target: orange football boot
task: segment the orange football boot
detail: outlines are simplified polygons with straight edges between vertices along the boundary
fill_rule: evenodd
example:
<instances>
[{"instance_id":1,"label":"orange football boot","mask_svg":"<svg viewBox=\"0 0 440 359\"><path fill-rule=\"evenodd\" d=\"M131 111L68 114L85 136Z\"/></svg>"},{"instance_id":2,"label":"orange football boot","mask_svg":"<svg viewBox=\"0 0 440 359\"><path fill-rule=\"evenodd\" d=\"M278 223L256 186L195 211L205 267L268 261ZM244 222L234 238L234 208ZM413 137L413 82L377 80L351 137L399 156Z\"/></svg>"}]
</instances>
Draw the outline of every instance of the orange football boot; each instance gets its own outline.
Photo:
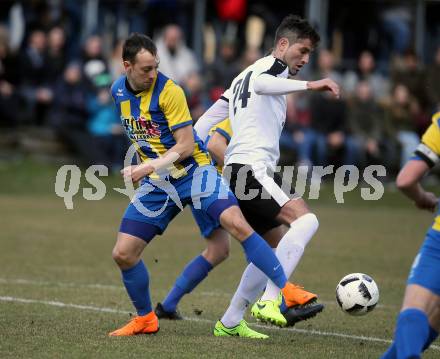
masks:
<instances>
[{"instance_id":1,"label":"orange football boot","mask_svg":"<svg viewBox=\"0 0 440 359\"><path fill-rule=\"evenodd\" d=\"M304 287L287 282L286 286L281 290L284 297L285 303L288 308L293 307L299 305L303 306L315 302L318 298L316 294L307 291L302 288Z\"/></svg>"},{"instance_id":2,"label":"orange football boot","mask_svg":"<svg viewBox=\"0 0 440 359\"><path fill-rule=\"evenodd\" d=\"M159 322L156 315L153 311L143 316L135 316L129 323L122 327L110 333L109 332L109 336L130 336L140 334L153 334L159 332Z\"/></svg>"}]
</instances>

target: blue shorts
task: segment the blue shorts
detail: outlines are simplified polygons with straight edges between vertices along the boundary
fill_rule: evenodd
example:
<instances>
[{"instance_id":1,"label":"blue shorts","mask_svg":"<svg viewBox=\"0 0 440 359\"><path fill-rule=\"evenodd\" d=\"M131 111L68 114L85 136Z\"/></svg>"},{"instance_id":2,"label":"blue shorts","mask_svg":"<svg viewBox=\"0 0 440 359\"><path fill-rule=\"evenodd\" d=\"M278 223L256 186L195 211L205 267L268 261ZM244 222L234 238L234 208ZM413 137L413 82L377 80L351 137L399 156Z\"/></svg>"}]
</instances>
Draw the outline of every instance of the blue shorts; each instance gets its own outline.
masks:
<instances>
[{"instance_id":1,"label":"blue shorts","mask_svg":"<svg viewBox=\"0 0 440 359\"><path fill-rule=\"evenodd\" d=\"M426 235L425 240L420 249L418 254L415 259L410 272L407 284L416 284L428 289L437 295L440 295L440 232L430 228Z\"/></svg>"},{"instance_id":2,"label":"blue shorts","mask_svg":"<svg viewBox=\"0 0 440 359\"><path fill-rule=\"evenodd\" d=\"M125 220L140 222L155 226L158 234L162 234L172 220L186 205L190 205L195 219L203 236L208 237L214 229L219 227L219 217L222 211L233 205L237 205L237 201L214 167L210 165L195 167L188 171L187 175L178 179L166 180L154 180L149 178L145 179L127 208L122 220L121 229L131 227L123 224ZM139 237L139 231L133 233L129 230L119 230ZM151 238L140 237L148 242Z\"/></svg>"}]
</instances>

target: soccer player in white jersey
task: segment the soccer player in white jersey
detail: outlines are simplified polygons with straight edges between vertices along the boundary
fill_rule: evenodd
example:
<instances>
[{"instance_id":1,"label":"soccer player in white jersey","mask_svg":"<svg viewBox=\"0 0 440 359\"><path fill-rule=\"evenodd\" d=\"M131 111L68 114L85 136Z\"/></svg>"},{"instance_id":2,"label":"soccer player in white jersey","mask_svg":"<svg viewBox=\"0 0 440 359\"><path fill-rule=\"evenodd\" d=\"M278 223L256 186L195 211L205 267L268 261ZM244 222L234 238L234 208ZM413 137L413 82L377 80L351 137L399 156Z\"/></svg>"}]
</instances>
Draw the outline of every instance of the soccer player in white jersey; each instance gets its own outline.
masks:
<instances>
[{"instance_id":1,"label":"soccer player in white jersey","mask_svg":"<svg viewBox=\"0 0 440 359\"><path fill-rule=\"evenodd\" d=\"M234 79L230 87L224 94L198 121L195 128L201 138L205 138L210 128L229 115L234 134L226 152L224 176L229 180L231 188L236 195L245 216L258 233L263 234L283 224L290 228L280 240L276 253L287 277L291 275L298 264L308 243L318 228L317 216L310 212L304 200L300 198L291 198L280 189L281 179L274 171L279 157L279 140L286 114L286 95L293 92L310 90L317 91L330 91L335 97L339 97L339 86L329 78L311 82L294 80L287 77L295 75L309 60L310 54L319 41L319 36L306 20L294 15L289 15L283 19L276 32L273 52L247 68ZM250 263L243 274L242 279L226 313L216 325L214 332L217 335L227 335L228 329L232 328L240 322L249 304L255 300L266 284L267 278L254 266ZM263 321L269 318L271 323L280 326L286 326L286 319L278 310L275 303L277 298L284 299L282 305L285 309L297 304L289 301L292 297L291 292L298 289L291 284L281 290L269 280L262 298L252 307L252 315ZM305 300L311 301L316 300L316 295L304 291Z\"/></svg>"}]
</instances>

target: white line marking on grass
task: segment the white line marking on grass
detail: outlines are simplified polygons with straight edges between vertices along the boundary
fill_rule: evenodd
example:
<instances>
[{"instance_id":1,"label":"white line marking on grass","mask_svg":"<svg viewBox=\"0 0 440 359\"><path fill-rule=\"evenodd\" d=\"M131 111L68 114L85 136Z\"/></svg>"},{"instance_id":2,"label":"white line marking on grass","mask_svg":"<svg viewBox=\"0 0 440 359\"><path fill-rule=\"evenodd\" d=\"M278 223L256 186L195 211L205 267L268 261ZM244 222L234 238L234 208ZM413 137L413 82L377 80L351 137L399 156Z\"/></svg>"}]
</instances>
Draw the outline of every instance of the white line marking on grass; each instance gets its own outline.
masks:
<instances>
[{"instance_id":1,"label":"white line marking on grass","mask_svg":"<svg viewBox=\"0 0 440 359\"><path fill-rule=\"evenodd\" d=\"M84 283L73 283L57 282L37 280L33 280L17 278L13 279L4 278L0 278L0 283L9 284L27 285L38 286L46 286L70 288L90 288L94 289L115 290L125 290L124 285L115 285L94 283L90 284ZM198 293L199 295L206 296L219 296L232 297L233 294L224 292L216 291L203 291ZM168 291L163 290L162 292L167 293Z\"/></svg>"},{"instance_id":2,"label":"white line marking on grass","mask_svg":"<svg viewBox=\"0 0 440 359\"><path fill-rule=\"evenodd\" d=\"M85 305L81 305L56 301L37 300L33 299L21 298L6 296L0 296L0 301L7 302L11 302L29 304L39 304L65 308L69 308L99 312L121 314L129 314L132 312L129 311L103 307L98 307ZM310 330L294 328L278 328L256 323L252 323L253 326L270 330L279 330L295 332L303 334L320 336L337 337L355 340L359 340L389 344L393 341L392 340L373 337L360 336L334 332L328 332L316 330ZM185 317L186 320L197 322L208 323L213 325L216 322L208 319L189 317ZM440 350L440 346L435 345L431 345L430 348L436 350Z\"/></svg>"},{"instance_id":3,"label":"white line marking on grass","mask_svg":"<svg viewBox=\"0 0 440 359\"><path fill-rule=\"evenodd\" d=\"M123 289L123 286L110 285L104 284L92 284L70 283L57 282L45 281L36 280L22 279L14 279L0 278L0 283L9 284L21 284L26 285L45 286L68 287L75 288L79 288L81 287L86 288L109 289L114 290L118 290Z\"/></svg>"},{"instance_id":4,"label":"white line marking on grass","mask_svg":"<svg viewBox=\"0 0 440 359\"><path fill-rule=\"evenodd\" d=\"M18 278L12 279L4 278L0 278L0 283L11 284L41 286L66 287L64 288L89 288L93 289L114 290L125 290L122 284L121 286L116 285L93 283L89 284L85 283L75 283L57 282L37 280L24 279ZM213 297L226 297L230 298L234 295L232 293L216 291L198 291L197 295ZM400 305L390 305L378 304L375 308L388 308L393 309L400 308ZM336 301L319 300L320 303L326 305L337 305ZM167 293L169 291L162 291L163 293Z\"/></svg>"},{"instance_id":5,"label":"white line marking on grass","mask_svg":"<svg viewBox=\"0 0 440 359\"><path fill-rule=\"evenodd\" d=\"M58 307L71 308L83 310L87 310L100 312L104 312L122 314L130 314L130 312L128 311L119 310L111 308L99 307L80 305L55 301L36 300L32 299L20 298L5 296L0 296L0 301L11 302L23 303L28 304L40 304Z\"/></svg>"}]
</instances>

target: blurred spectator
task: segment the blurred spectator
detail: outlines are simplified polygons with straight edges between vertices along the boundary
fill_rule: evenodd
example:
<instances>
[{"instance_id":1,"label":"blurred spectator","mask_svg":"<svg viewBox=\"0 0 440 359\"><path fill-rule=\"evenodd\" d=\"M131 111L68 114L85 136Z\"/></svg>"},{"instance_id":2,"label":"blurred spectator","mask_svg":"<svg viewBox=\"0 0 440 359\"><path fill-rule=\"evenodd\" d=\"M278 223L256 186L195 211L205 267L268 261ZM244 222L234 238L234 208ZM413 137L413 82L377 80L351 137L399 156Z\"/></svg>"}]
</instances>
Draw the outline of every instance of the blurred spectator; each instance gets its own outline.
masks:
<instances>
[{"instance_id":1,"label":"blurred spectator","mask_svg":"<svg viewBox=\"0 0 440 359\"><path fill-rule=\"evenodd\" d=\"M19 120L19 96L17 91L17 87L19 80L19 70L16 56L10 52L10 49L8 45L9 35L6 28L0 26L0 115L0 126L13 127L17 125Z\"/></svg>"},{"instance_id":2,"label":"blurred spectator","mask_svg":"<svg viewBox=\"0 0 440 359\"><path fill-rule=\"evenodd\" d=\"M357 84L354 96L349 102L348 111L348 122L349 130L357 144L360 150L360 162L363 167L371 163L376 164L382 163L388 168L393 167L393 162L396 157L396 144L391 138L384 140L385 132L384 115L383 111L374 100L372 88L368 81L362 81Z\"/></svg>"},{"instance_id":3,"label":"blurred spectator","mask_svg":"<svg viewBox=\"0 0 440 359\"><path fill-rule=\"evenodd\" d=\"M86 88L82 79L81 68L79 64L75 63L71 63L66 67L63 77L56 85L54 89L55 94L53 110L51 110L50 123L60 138L71 147L74 152L80 155L84 159L89 157L90 147L90 138L87 133L86 128L87 115L86 104ZM91 164L91 161L86 161L86 165Z\"/></svg>"},{"instance_id":4,"label":"blurred spectator","mask_svg":"<svg viewBox=\"0 0 440 359\"><path fill-rule=\"evenodd\" d=\"M222 91L226 90L231 85L232 81L240 72L240 66L237 60L236 50L234 41L225 39L221 43L219 56L215 60L207 69L208 84L212 89L212 87L221 88Z\"/></svg>"},{"instance_id":5,"label":"blurred spectator","mask_svg":"<svg viewBox=\"0 0 440 359\"><path fill-rule=\"evenodd\" d=\"M392 82L395 87L399 84L403 85L408 89L409 93L418 103L422 110L425 110L428 103L427 95L425 87L426 76L425 72L419 62L419 60L414 50L407 50L403 56L403 60L400 64L398 63L392 74Z\"/></svg>"},{"instance_id":6,"label":"blurred spectator","mask_svg":"<svg viewBox=\"0 0 440 359\"><path fill-rule=\"evenodd\" d=\"M317 94L312 96L310 105L311 111L311 123L310 128L304 131L304 140L299 150L303 161L323 166L328 164L331 157L333 162L341 162L346 165L353 165L358 163L359 159L359 146L347 132L346 115L346 104L342 100L338 100L322 94ZM313 162L313 152L315 152L316 160Z\"/></svg>"},{"instance_id":7,"label":"blurred spectator","mask_svg":"<svg viewBox=\"0 0 440 359\"><path fill-rule=\"evenodd\" d=\"M260 49L252 47L248 47L244 52L241 58L241 65L240 72L252 64L263 56L263 54Z\"/></svg>"},{"instance_id":8,"label":"blurred spectator","mask_svg":"<svg viewBox=\"0 0 440 359\"><path fill-rule=\"evenodd\" d=\"M46 56L46 34L40 30L33 30L29 36L28 43L20 58L21 92L26 102L26 108L30 120L38 125L42 125L45 121L46 116L53 97L52 91L49 86L50 82L49 67Z\"/></svg>"},{"instance_id":9,"label":"blurred spectator","mask_svg":"<svg viewBox=\"0 0 440 359\"><path fill-rule=\"evenodd\" d=\"M115 106L110 94L110 86L112 82L110 74L99 74L94 79L94 83L97 89L95 94L90 95L87 101L87 108L89 113L89 117L87 125L88 130L91 135L94 145L99 148L99 152L103 158L97 158L95 164L105 164L111 171L116 172L122 168L123 161L126 148L125 147L126 139L125 134L115 110Z\"/></svg>"},{"instance_id":10,"label":"blurred spectator","mask_svg":"<svg viewBox=\"0 0 440 359\"><path fill-rule=\"evenodd\" d=\"M100 36L96 35L91 35L93 36L88 37L85 43L83 48L82 61L82 69L85 79L90 87L93 87L93 80L95 76L99 75L108 71L107 63L104 55L102 51L102 40Z\"/></svg>"},{"instance_id":11,"label":"blurred spectator","mask_svg":"<svg viewBox=\"0 0 440 359\"><path fill-rule=\"evenodd\" d=\"M280 139L280 149L287 153L289 161L294 155L299 164L310 164L310 162L308 154L303 152L305 147L301 147L305 137L305 133L308 129L310 125L310 108L309 103L310 97L304 92L299 92L297 93L289 94L286 98L287 105L285 126L283 127Z\"/></svg>"},{"instance_id":12,"label":"blurred spectator","mask_svg":"<svg viewBox=\"0 0 440 359\"><path fill-rule=\"evenodd\" d=\"M440 45L436 52L434 62L428 69L427 74L427 88L430 105L432 107L431 112L440 111Z\"/></svg>"},{"instance_id":13,"label":"blurred spectator","mask_svg":"<svg viewBox=\"0 0 440 359\"><path fill-rule=\"evenodd\" d=\"M303 164L312 164L324 166L328 164L329 159L336 156L336 160L348 165L353 165L358 162L359 154L359 149L356 142L347 134L346 111L346 103L342 100L338 100L326 93L315 93L310 98L310 110L311 118L310 127L303 130L303 137L298 149L299 161ZM321 50L318 59L318 70L313 77L319 79L319 78L330 77L339 84L342 78L340 73L334 69L334 61L332 53L327 50Z\"/></svg>"},{"instance_id":14,"label":"blurred spectator","mask_svg":"<svg viewBox=\"0 0 440 359\"><path fill-rule=\"evenodd\" d=\"M375 71L375 60L371 52L367 51L363 51L360 55L358 61L358 67L357 71L350 71L345 74L343 84L344 92L348 95L354 93L359 83L363 81L368 83L371 90L371 94L376 101L383 99L388 95L389 87L389 83L379 72Z\"/></svg>"},{"instance_id":15,"label":"blurred spectator","mask_svg":"<svg viewBox=\"0 0 440 359\"><path fill-rule=\"evenodd\" d=\"M113 50L111 57L109 61L109 68L112 79L115 80L125 73L124 67L123 65L122 58L123 40L119 40L116 44Z\"/></svg>"},{"instance_id":16,"label":"blurred spectator","mask_svg":"<svg viewBox=\"0 0 440 359\"><path fill-rule=\"evenodd\" d=\"M159 70L174 81L180 84L182 84L185 78L194 72L198 72L199 68L195 55L185 44L182 35L181 29L176 25L169 25L164 28L163 34L156 42L157 45L158 55L160 61Z\"/></svg>"},{"instance_id":17,"label":"blurred spectator","mask_svg":"<svg viewBox=\"0 0 440 359\"><path fill-rule=\"evenodd\" d=\"M50 68L49 74L50 82L53 83L62 76L65 66L66 62L65 45L65 33L63 28L57 26L52 28L49 32L47 37L48 41L47 55L47 63L49 64Z\"/></svg>"},{"instance_id":18,"label":"blurred spectator","mask_svg":"<svg viewBox=\"0 0 440 359\"><path fill-rule=\"evenodd\" d=\"M393 90L391 98L386 108L386 112L387 120L399 142L402 148L401 153L400 160L401 167L409 160L418 144L420 140L417 134L416 116L419 111L417 101L413 98L412 98L408 89L404 84L397 84Z\"/></svg>"},{"instance_id":19,"label":"blurred spectator","mask_svg":"<svg viewBox=\"0 0 440 359\"><path fill-rule=\"evenodd\" d=\"M100 109L99 99L95 105L93 101L99 97L96 95L91 95L86 86L82 77L82 72L80 64L76 63L71 63L66 68L62 80L57 83L55 90L56 95L53 108L51 112L51 119L50 123L58 135L79 157L80 163L85 166L89 166L95 164L103 164L111 167L113 162L109 159L113 152L108 150L106 140L99 136L106 136L107 132L111 125L105 126L109 122L113 123L115 112L109 117L104 116L100 118L98 113ZM88 105L92 111L89 120ZM109 96L107 87L106 86L107 97ZM105 95L101 95L105 101Z\"/></svg>"},{"instance_id":20,"label":"blurred spectator","mask_svg":"<svg viewBox=\"0 0 440 359\"><path fill-rule=\"evenodd\" d=\"M335 62L333 54L328 50L324 49L319 51L318 58L318 70L314 77L317 79L329 77L337 83L340 84L342 83L342 76L340 72L335 69Z\"/></svg>"},{"instance_id":21,"label":"blurred spectator","mask_svg":"<svg viewBox=\"0 0 440 359\"><path fill-rule=\"evenodd\" d=\"M199 74L194 72L187 76L184 81L183 86L186 96L191 115L194 120L198 119L207 109L211 104L211 103L205 94L203 90L203 85L202 80Z\"/></svg>"}]
</instances>

